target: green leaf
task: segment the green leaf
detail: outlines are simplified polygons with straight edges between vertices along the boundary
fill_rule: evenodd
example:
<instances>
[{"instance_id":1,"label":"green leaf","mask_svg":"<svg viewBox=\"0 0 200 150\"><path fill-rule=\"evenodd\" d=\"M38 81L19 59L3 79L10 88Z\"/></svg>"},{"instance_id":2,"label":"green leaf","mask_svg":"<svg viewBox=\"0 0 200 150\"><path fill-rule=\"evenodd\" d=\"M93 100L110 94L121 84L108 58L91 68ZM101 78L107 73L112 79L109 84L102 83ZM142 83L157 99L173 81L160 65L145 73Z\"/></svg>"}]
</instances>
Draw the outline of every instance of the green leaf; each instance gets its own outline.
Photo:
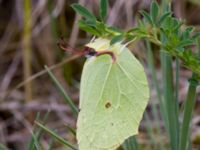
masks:
<instances>
[{"instance_id":1,"label":"green leaf","mask_svg":"<svg viewBox=\"0 0 200 150\"><path fill-rule=\"evenodd\" d=\"M79 101L80 111L77 123L77 138L79 145L79 150L115 150L120 145L129 137L138 133L138 127L143 115L143 113L147 105L149 97L149 89L144 69L140 63L124 45L118 44L110 46L110 40L99 38L93 42L86 45L89 47L93 47L97 52L101 47L114 53L117 59L114 63L112 59L109 55L102 55L95 58L89 58L84 65L81 81L80 94L80 103Z\"/></svg>"},{"instance_id":2,"label":"green leaf","mask_svg":"<svg viewBox=\"0 0 200 150\"><path fill-rule=\"evenodd\" d=\"M190 40L191 39L187 39L182 41L176 46L178 47L182 47L189 46L194 44L194 41Z\"/></svg>"},{"instance_id":3,"label":"green leaf","mask_svg":"<svg viewBox=\"0 0 200 150\"><path fill-rule=\"evenodd\" d=\"M72 4L71 7L78 13L88 20L89 20L95 23L96 21L96 17L89 11L84 7L78 4Z\"/></svg>"},{"instance_id":4,"label":"green leaf","mask_svg":"<svg viewBox=\"0 0 200 150\"><path fill-rule=\"evenodd\" d=\"M105 24L102 22L98 22L96 25L96 29L98 29L98 30L101 34L104 33L105 33Z\"/></svg>"},{"instance_id":5,"label":"green leaf","mask_svg":"<svg viewBox=\"0 0 200 150\"><path fill-rule=\"evenodd\" d=\"M186 29L182 34L183 39L187 39L190 38L190 33L195 29L193 27L190 27L186 28Z\"/></svg>"},{"instance_id":6,"label":"green leaf","mask_svg":"<svg viewBox=\"0 0 200 150\"><path fill-rule=\"evenodd\" d=\"M107 0L100 0L100 16L102 21L105 22L107 16L107 12L108 2Z\"/></svg>"},{"instance_id":7,"label":"green leaf","mask_svg":"<svg viewBox=\"0 0 200 150\"><path fill-rule=\"evenodd\" d=\"M141 11L141 13L146 20L146 21L152 25L154 24L152 19L148 13L144 11Z\"/></svg>"},{"instance_id":8,"label":"green leaf","mask_svg":"<svg viewBox=\"0 0 200 150\"><path fill-rule=\"evenodd\" d=\"M158 3L154 0L151 4L150 14L153 21L155 24L158 14L159 8Z\"/></svg>"},{"instance_id":9,"label":"green leaf","mask_svg":"<svg viewBox=\"0 0 200 150\"><path fill-rule=\"evenodd\" d=\"M134 28L132 30L131 28L128 32L128 33L132 33L132 34L137 36L135 37L140 37L141 38L149 36L148 35L148 33L142 29L140 28Z\"/></svg>"},{"instance_id":10,"label":"green leaf","mask_svg":"<svg viewBox=\"0 0 200 150\"><path fill-rule=\"evenodd\" d=\"M166 13L160 17L160 19L158 21L157 25L159 26L164 22L166 18L171 16L172 13L170 12L168 12Z\"/></svg>"},{"instance_id":11,"label":"green leaf","mask_svg":"<svg viewBox=\"0 0 200 150\"><path fill-rule=\"evenodd\" d=\"M123 31L122 30L118 28L113 26L109 26L108 28L107 26L107 30L111 31L109 32L118 33L123 33Z\"/></svg>"},{"instance_id":12,"label":"green leaf","mask_svg":"<svg viewBox=\"0 0 200 150\"><path fill-rule=\"evenodd\" d=\"M121 34L116 36L115 36L111 39L110 44L111 45L112 45L123 40L124 36Z\"/></svg>"},{"instance_id":13,"label":"green leaf","mask_svg":"<svg viewBox=\"0 0 200 150\"><path fill-rule=\"evenodd\" d=\"M92 34L96 36L100 36L101 35L94 27L90 26L88 25L90 24L86 24L88 23L83 20L79 20L78 25L80 29L84 30L84 31Z\"/></svg>"}]
</instances>

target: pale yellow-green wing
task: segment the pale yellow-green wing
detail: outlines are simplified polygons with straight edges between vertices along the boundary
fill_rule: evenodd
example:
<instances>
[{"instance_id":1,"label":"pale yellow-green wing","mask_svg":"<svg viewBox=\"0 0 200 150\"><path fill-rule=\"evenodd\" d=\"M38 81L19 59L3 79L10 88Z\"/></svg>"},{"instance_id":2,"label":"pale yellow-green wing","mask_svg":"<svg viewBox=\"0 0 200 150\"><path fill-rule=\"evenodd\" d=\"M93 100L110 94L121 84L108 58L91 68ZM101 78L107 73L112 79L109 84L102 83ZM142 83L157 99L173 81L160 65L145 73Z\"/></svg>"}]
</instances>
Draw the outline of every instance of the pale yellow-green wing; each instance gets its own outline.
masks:
<instances>
[{"instance_id":1,"label":"pale yellow-green wing","mask_svg":"<svg viewBox=\"0 0 200 150\"><path fill-rule=\"evenodd\" d=\"M119 43L109 48L109 40L101 39L97 39L92 43L87 46L94 47L97 51L104 50L107 48L112 51L117 55L117 60L113 64L112 58L108 55L102 55L98 57L89 58L85 63L81 79L80 102L80 111L77 123L77 137L79 148L79 150L113 150L123 143L125 139L138 133L138 127L143 115L143 113L147 105L149 97L149 90L144 70L142 66L137 59L133 56L129 50Z\"/></svg>"}]
</instances>

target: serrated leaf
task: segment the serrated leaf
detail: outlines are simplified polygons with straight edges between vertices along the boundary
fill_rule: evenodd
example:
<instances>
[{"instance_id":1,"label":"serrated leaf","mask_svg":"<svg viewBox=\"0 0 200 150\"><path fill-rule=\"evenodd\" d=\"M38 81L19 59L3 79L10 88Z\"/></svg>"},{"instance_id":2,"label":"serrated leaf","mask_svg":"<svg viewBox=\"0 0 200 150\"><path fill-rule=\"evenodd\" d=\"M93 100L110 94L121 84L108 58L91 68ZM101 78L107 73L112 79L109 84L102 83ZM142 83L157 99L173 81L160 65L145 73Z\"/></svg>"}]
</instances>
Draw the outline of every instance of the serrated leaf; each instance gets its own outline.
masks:
<instances>
[{"instance_id":1,"label":"serrated leaf","mask_svg":"<svg viewBox=\"0 0 200 150\"><path fill-rule=\"evenodd\" d=\"M141 11L142 16L144 17L146 21L152 25L153 25L153 21L149 14L147 12L143 11Z\"/></svg>"},{"instance_id":2,"label":"serrated leaf","mask_svg":"<svg viewBox=\"0 0 200 150\"><path fill-rule=\"evenodd\" d=\"M83 20L79 20L78 24L80 29L81 29L96 36L100 36L101 34L94 28L90 26Z\"/></svg>"},{"instance_id":3,"label":"serrated leaf","mask_svg":"<svg viewBox=\"0 0 200 150\"><path fill-rule=\"evenodd\" d=\"M104 22L106 20L107 14L108 1L106 0L100 0L100 16L102 21Z\"/></svg>"},{"instance_id":4,"label":"serrated leaf","mask_svg":"<svg viewBox=\"0 0 200 150\"><path fill-rule=\"evenodd\" d=\"M112 45L123 40L123 35L121 34L116 36L115 36L111 39L110 44L111 45Z\"/></svg>"},{"instance_id":5,"label":"serrated leaf","mask_svg":"<svg viewBox=\"0 0 200 150\"><path fill-rule=\"evenodd\" d=\"M80 111L77 123L77 137L79 148L79 150L114 150L125 141L125 139L138 133L138 128L149 98L149 90L145 73L143 67L130 51L121 44L117 44L110 47L110 40L98 38L93 43L89 43L87 46L94 48L97 52L106 49L114 53L117 59L114 63L112 59L109 55L102 55L95 58L89 58L84 65L81 81L80 96L80 104L79 102Z\"/></svg>"},{"instance_id":6,"label":"serrated leaf","mask_svg":"<svg viewBox=\"0 0 200 150\"><path fill-rule=\"evenodd\" d=\"M150 14L153 21L155 24L158 14L159 8L158 4L155 0L151 3L151 7Z\"/></svg>"},{"instance_id":7,"label":"serrated leaf","mask_svg":"<svg viewBox=\"0 0 200 150\"><path fill-rule=\"evenodd\" d=\"M89 11L84 7L78 4L72 4L71 7L78 13L88 20L92 21L92 22L96 23L96 17Z\"/></svg>"}]
</instances>

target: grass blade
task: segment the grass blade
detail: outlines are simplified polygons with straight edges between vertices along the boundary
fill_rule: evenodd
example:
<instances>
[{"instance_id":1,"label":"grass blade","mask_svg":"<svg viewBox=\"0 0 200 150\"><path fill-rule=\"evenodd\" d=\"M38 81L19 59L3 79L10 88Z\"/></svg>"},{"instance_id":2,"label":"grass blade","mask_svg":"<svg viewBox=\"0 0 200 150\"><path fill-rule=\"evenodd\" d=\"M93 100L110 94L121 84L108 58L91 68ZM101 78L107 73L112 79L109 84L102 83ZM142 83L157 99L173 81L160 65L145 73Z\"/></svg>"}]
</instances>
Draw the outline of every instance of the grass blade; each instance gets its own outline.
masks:
<instances>
[{"instance_id":1,"label":"grass blade","mask_svg":"<svg viewBox=\"0 0 200 150\"><path fill-rule=\"evenodd\" d=\"M186 150L187 148L189 132L189 128L190 122L192 116L192 112L195 104L196 92L197 85L198 81L196 83L195 80L196 74L193 74L191 80L190 79L190 84L188 89L188 93L184 107L184 114L182 126L181 130L180 139L180 143L179 150Z\"/></svg>"},{"instance_id":2,"label":"grass blade","mask_svg":"<svg viewBox=\"0 0 200 150\"><path fill-rule=\"evenodd\" d=\"M78 150L76 147L61 137L56 133L53 131L49 129L40 123L36 121L35 123L44 130L56 139L62 144L63 144L70 148L74 150Z\"/></svg>"},{"instance_id":3,"label":"grass blade","mask_svg":"<svg viewBox=\"0 0 200 150\"><path fill-rule=\"evenodd\" d=\"M35 127L34 127L31 140L28 147L29 147L28 150L35 150L35 148L38 150L40 146L39 147L39 142L37 141L39 141L42 134L43 129L42 131L42 129L38 129ZM48 111L45 115L43 121L44 124L47 122L49 115L50 112ZM40 113L37 113L36 118L35 120L39 120L40 118Z\"/></svg>"},{"instance_id":4,"label":"grass blade","mask_svg":"<svg viewBox=\"0 0 200 150\"><path fill-rule=\"evenodd\" d=\"M196 92L197 87L199 83L198 80L198 75L194 73L193 74L190 80L188 81L190 82L187 95L186 101L184 105L184 113L182 127L181 126L180 143L179 150L186 150L187 148L187 144L191 144L186 141L189 139L189 127L192 116L193 109L195 104ZM198 50L198 56L200 59L200 39L197 40Z\"/></svg>"},{"instance_id":5,"label":"grass blade","mask_svg":"<svg viewBox=\"0 0 200 150\"><path fill-rule=\"evenodd\" d=\"M135 136L131 136L133 137L128 138L123 144L122 146L124 150L140 150L140 147Z\"/></svg>"},{"instance_id":6,"label":"grass blade","mask_svg":"<svg viewBox=\"0 0 200 150\"><path fill-rule=\"evenodd\" d=\"M45 66L45 68L47 71L50 77L54 83L57 87L59 91L64 98L67 104L69 104L70 107L74 115L77 116L78 114L78 109L77 108L70 97L68 96L66 92L63 88L59 82L47 66Z\"/></svg>"},{"instance_id":7,"label":"grass blade","mask_svg":"<svg viewBox=\"0 0 200 150\"><path fill-rule=\"evenodd\" d=\"M71 127L67 124L65 124L65 125L70 132L75 136L76 136L76 130Z\"/></svg>"},{"instance_id":8,"label":"grass blade","mask_svg":"<svg viewBox=\"0 0 200 150\"><path fill-rule=\"evenodd\" d=\"M53 148L54 138L52 138L49 145L48 150L52 150Z\"/></svg>"},{"instance_id":9,"label":"grass blade","mask_svg":"<svg viewBox=\"0 0 200 150\"><path fill-rule=\"evenodd\" d=\"M38 150L39 148L39 141L38 143L39 139L38 134L37 136L34 132L36 131L34 131L35 127L33 130L31 139L28 146L28 150L33 150L37 149ZM37 113L35 121L36 120L38 120L40 116L40 113Z\"/></svg>"}]
</instances>

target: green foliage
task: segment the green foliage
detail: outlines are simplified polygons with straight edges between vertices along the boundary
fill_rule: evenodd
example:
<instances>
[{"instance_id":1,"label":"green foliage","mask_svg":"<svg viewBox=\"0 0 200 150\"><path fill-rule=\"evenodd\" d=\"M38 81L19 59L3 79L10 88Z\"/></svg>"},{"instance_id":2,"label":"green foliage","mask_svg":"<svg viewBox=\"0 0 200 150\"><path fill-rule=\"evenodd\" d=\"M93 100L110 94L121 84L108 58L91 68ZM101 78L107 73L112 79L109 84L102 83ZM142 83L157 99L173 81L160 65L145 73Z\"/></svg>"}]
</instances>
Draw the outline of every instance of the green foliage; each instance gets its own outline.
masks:
<instances>
[{"instance_id":1,"label":"green foliage","mask_svg":"<svg viewBox=\"0 0 200 150\"><path fill-rule=\"evenodd\" d=\"M96 22L96 17L90 12L85 8L78 4L73 4L72 7L75 11L83 16L86 20L90 21L95 24Z\"/></svg>"},{"instance_id":2,"label":"green foliage","mask_svg":"<svg viewBox=\"0 0 200 150\"><path fill-rule=\"evenodd\" d=\"M107 0L101 0L100 3L100 11L101 21L99 22L87 9L77 4L73 4L72 7L80 14L88 20L93 20L93 23L83 22L83 21L79 24L80 28L96 36L111 39L111 45L117 42L123 41L121 39L128 40L146 38L155 44L159 45L164 50L169 54L173 56L177 57L183 61L184 66L192 70L193 72L200 73L200 62L195 53L191 52L190 48L188 47L194 45L194 42L200 35L199 33L194 33L193 27L188 27L183 30L182 29L183 22L173 17L171 11L165 13L160 15L159 11L160 12L158 4L155 0L151 4L150 14L142 10L141 13L144 18L146 22L145 23L139 22L138 26L134 28L128 30L127 32L119 30L113 30L113 27L110 27L102 21L105 21L107 9ZM162 35L165 39L165 42L163 43L157 38Z\"/></svg>"},{"instance_id":3,"label":"green foliage","mask_svg":"<svg viewBox=\"0 0 200 150\"><path fill-rule=\"evenodd\" d=\"M159 7L157 2L155 1L154 0L151 4L150 14L152 22L155 23L157 20L158 15L159 11Z\"/></svg>"},{"instance_id":4,"label":"green foliage","mask_svg":"<svg viewBox=\"0 0 200 150\"><path fill-rule=\"evenodd\" d=\"M112 45L119 42L123 40L124 37L123 34L119 34L121 35L117 35L112 38L110 42L110 45Z\"/></svg>"},{"instance_id":5,"label":"green foliage","mask_svg":"<svg viewBox=\"0 0 200 150\"><path fill-rule=\"evenodd\" d=\"M96 36L100 36L102 34L97 30L95 29L95 25L94 27L92 23L91 25L90 22L86 22L85 20L80 20L78 23L80 29L81 29Z\"/></svg>"},{"instance_id":6,"label":"green foliage","mask_svg":"<svg viewBox=\"0 0 200 150\"><path fill-rule=\"evenodd\" d=\"M100 3L100 13L99 13L102 21L104 21L102 22L106 21L107 13L107 6L108 8L107 4L108 6L108 1L106 0L101 0Z\"/></svg>"}]
</instances>

